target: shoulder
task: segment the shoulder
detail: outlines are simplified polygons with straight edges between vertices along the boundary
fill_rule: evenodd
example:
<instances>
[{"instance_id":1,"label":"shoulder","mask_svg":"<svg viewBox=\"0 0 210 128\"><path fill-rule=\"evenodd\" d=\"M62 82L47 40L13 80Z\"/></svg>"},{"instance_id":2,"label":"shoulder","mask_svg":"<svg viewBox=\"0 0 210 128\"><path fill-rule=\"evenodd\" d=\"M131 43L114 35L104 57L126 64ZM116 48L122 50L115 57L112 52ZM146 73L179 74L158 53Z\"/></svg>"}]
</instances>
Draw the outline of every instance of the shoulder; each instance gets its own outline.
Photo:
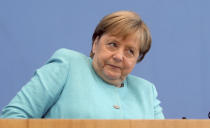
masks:
<instances>
[{"instance_id":1,"label":"shoulder","mask_svg":"<svg viewBox=\"0 0 210 128\"><path fill-rule=\"evenodd\" d=\"M88 57L83 54L76 51L64 48L60 48L62 49L59 49L56 51L55 52L52 56L48 61L48 63L56 61L59 62L64 63L68 63L78 61L83 61L88 59Z\"/></svg>"},{"instance_id":2,"label":"shoulder","mask_svg":"<svg viewBox=\"0 0 210 128\"><path fill-rule=\"evenodd\" d=\"M128 75L127 79L127 83L130 87L144 89L153 89L154 88L154 84L149 81L137 76L132 75Z\"/></svg>"},{"instance_id":3,"label":"shoulder","mask_svg":"<svg viewBox=\"0 0 210 128\"><path fill-rule=\"evenodd\" d=\"M134 84L140 84L146 86L154 86L152 85L154 84L149 81L140 77L132 75L128 75L127 80L129 82L131 82L129 83L133 85Z\"/></svg>"},{"instance_id":4,"label":"shoulder","mask_svg":"<svg viewBox=\"0 0 210 128\"><path fill-rule=\"evenodd\" d=\"M72 50L64 48L60 48L62 49L59 49L56 51L55 52L51 58L61 58L65 59L74 58L79 58L77 57L81 58L84 57L82 58L87 57L85 55L79 52Z\"/></svg>"}]
</instances>

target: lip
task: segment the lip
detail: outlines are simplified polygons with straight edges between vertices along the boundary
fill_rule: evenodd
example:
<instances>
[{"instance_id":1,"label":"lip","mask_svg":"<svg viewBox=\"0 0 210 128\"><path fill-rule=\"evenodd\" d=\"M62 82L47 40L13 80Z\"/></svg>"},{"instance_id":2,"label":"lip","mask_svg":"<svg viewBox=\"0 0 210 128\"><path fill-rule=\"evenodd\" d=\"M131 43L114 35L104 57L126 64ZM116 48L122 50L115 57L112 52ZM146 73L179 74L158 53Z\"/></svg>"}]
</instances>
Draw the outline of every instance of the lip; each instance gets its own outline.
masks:
<instances>
[{"instance_id":1,"label":"lip","mask_svg":"<svg viewBox=\"0 0 210 128\"><path fill-rule=\"evenodd\" d=\"M121 67L110 64L106 64L114 68L116 68L121 69Z\"/></svg>"}]
</instances>

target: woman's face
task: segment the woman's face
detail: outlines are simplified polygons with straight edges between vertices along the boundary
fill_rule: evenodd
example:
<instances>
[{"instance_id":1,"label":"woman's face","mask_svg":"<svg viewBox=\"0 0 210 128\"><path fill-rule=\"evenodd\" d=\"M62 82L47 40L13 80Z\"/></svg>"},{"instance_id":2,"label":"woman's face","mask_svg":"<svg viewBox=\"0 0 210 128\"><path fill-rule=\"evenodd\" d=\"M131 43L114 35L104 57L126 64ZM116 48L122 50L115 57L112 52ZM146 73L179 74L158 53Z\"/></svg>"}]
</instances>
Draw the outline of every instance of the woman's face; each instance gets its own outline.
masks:
<instances>
[{"instance_id":1,"label":"woman's face","mask_svg":"<svg viewBox=\"0 0 210 128\"><path fill-rule=\"evenodd\" d=\"M118 87L120 87L122 82L123 82L127 75L131 72L135 65L137 61L139 54L140 43L138 38L136 38L136 34L131 35L126 38L125 39L109 35L110 34L104 34L100 39L98 38L95 39L92 50L94 54L93 61L92 65L97 74L105 81Z\"/></svg>"}]
</instances>

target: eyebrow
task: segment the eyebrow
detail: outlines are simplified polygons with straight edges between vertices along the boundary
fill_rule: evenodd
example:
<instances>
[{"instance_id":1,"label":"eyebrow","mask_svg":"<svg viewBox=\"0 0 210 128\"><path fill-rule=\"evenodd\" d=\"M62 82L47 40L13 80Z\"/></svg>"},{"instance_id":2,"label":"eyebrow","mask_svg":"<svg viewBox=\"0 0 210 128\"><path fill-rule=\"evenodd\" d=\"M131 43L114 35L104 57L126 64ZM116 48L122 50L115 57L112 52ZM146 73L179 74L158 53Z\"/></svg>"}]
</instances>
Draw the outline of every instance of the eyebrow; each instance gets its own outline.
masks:
<instances>
[{"instance_id":1,"label":"eyebrow","mask_svg":"<svg viewBox=\"0 0 210 128\"><path fill-rule=\"evenodd\" d=\"M108 43L110 41L114 41L118 43L122 42L120 41L119 41L115 38L117 37L112 36L111 39L107 39ZM139 48L131 47L133 46L129 46L127 47L135 51L138 51L138 49L141 50Z\"/></svg>"},{"instance_id":2,"label":"eyebrow","mask_svg":"<svg viewBox=\"0 0 210 128\"><path fill-rule=\"evenodd\" d=\"M121 42L114 37L111 37L111 39L107 39L108 43L110 41L114 41L118 43L119 43Z\"/></svg>"}]
</instances>

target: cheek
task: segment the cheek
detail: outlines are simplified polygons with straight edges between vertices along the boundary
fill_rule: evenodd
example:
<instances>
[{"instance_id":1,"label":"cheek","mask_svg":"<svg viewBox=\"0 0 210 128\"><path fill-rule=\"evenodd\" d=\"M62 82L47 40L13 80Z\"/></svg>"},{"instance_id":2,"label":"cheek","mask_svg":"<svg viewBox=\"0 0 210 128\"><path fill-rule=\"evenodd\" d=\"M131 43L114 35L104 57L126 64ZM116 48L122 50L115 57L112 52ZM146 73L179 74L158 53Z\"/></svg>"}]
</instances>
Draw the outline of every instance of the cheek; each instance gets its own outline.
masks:
<instances>
[{"instance_id":1,"label":"cheek","mask_svg":"<svg viewBox=\"0 0 210 128\"><path fill-rule=\"evenodd\" d=\"M125 65L125 70L124 71L128 74L132 71L135 66L136 63L132 61L128 61Z\"/></svg>"},{"instance_id":2,"label":"cheek","mask_svg":"<svg viewBox=\"0 0 210 128\"><path fill-rule=\"evenodd\" d=\"M104 59L103 55L99 55L98 57L97 55L97 61L96 61L99 68L102 69L103 68L105 63L105 59Z\"/></svg>"},{"instance_id":3,"label":"cheek","mask_svg":"<svg viewBox=\"0 0 210 128\"><path fill-rule=\"evenodd\" d=\"M99 56L98 55L98 59L101 64L105 64L109 62L111 57L110 56L107 52L101 52Z\"/></svg>"}]
</instances>

